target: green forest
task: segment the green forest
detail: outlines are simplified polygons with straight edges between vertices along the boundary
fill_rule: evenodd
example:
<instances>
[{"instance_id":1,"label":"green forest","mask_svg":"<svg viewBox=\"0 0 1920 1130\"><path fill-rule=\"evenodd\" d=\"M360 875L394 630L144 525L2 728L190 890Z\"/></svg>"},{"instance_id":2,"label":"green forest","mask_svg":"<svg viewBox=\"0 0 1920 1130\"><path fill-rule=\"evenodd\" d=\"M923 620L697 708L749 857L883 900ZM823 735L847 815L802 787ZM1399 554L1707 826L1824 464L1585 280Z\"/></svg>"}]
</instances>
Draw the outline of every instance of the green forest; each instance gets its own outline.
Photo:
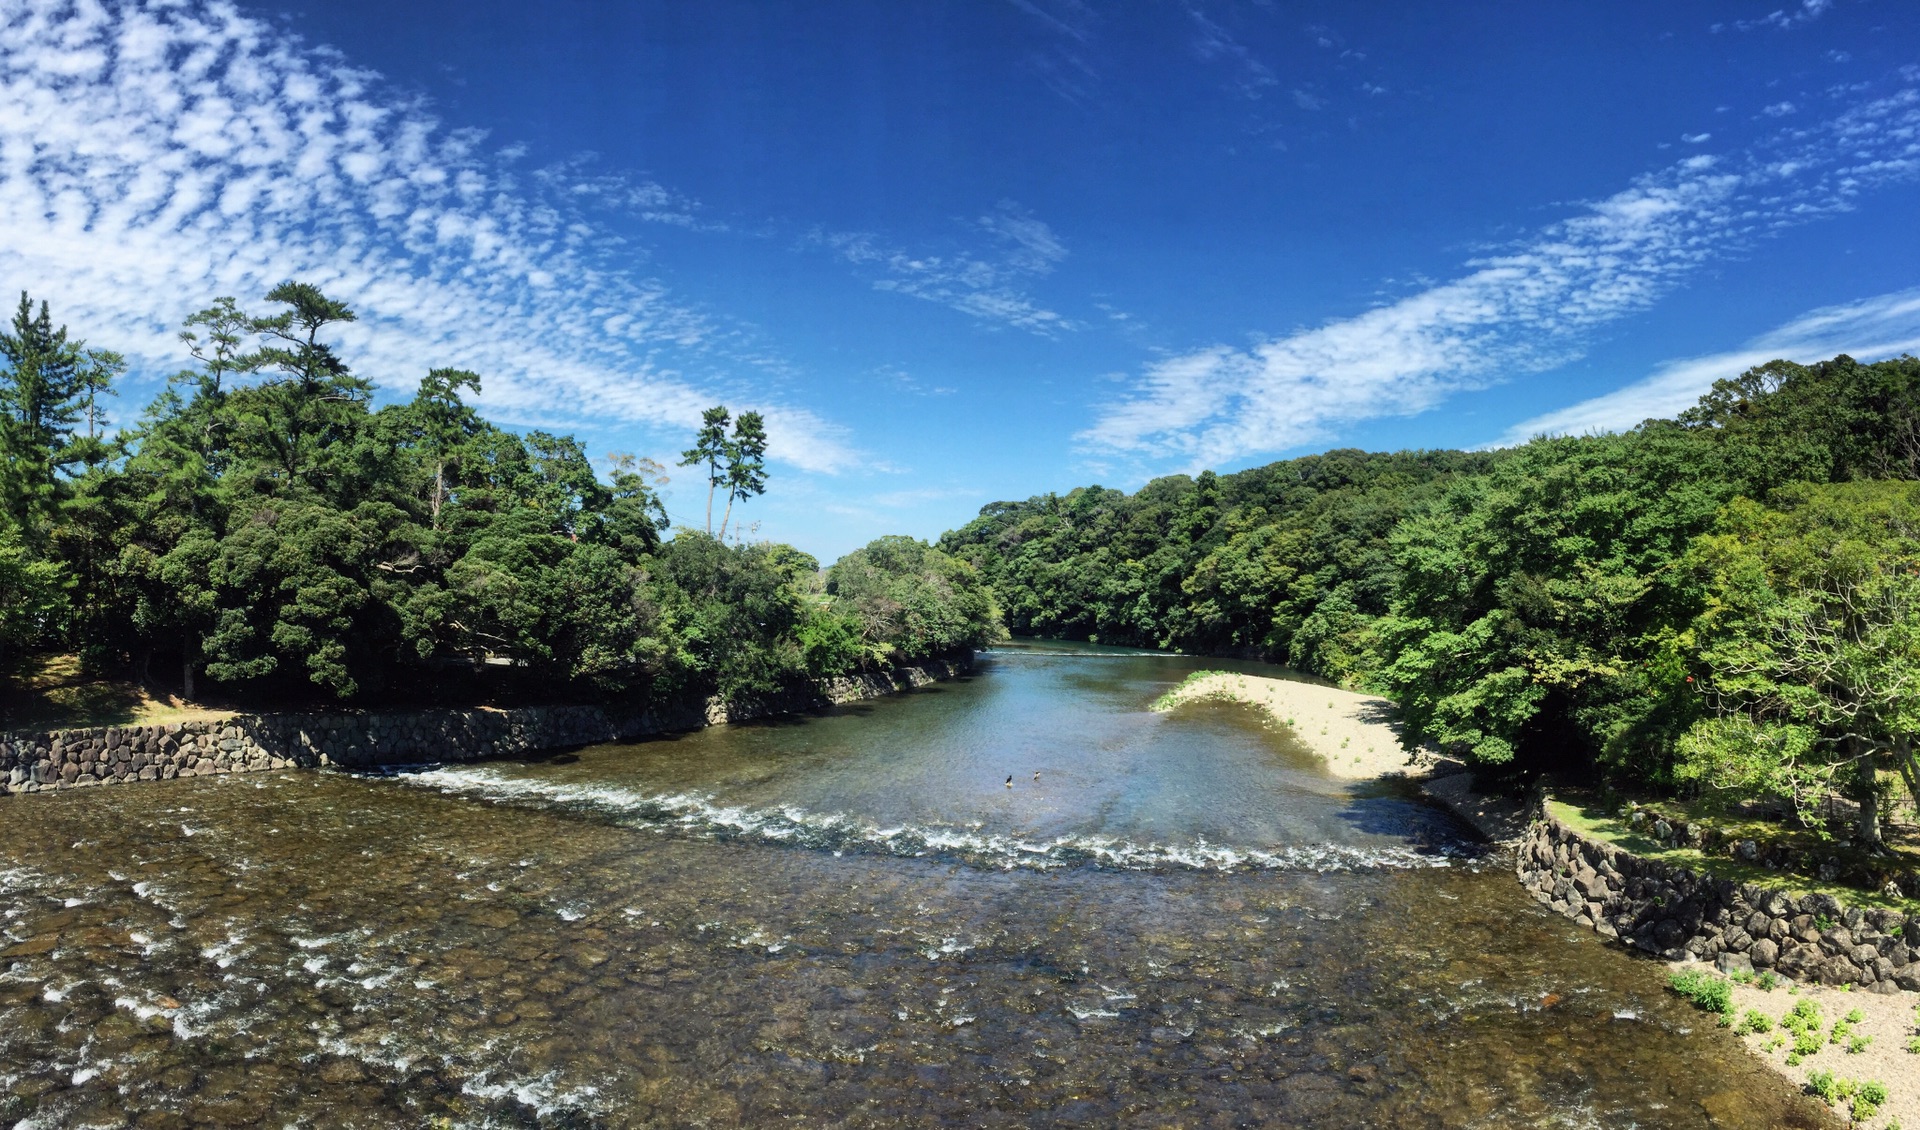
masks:
<instances>
[{"instance_id":1,"label":"green forest","mask_svg":"<svg viewBox=\"0 0 1920 1130\"><path fill-rule=\"evenodd\" d=\"M1160 478L1132 494L1095 486L992 505L938 544L988 577L1014 632L1271 659L1399 702L1409 747L1429 742L1493 776L1516 780L1540 774L1736 799L1762 797L1806 807L1833 790L1858 798L1868 829L1900 781L1919 789L1912 740L1920 722L1920 359L1908 357L1867 365L1842 356L1814 365L1775 362L1721 382L1676 420L1651 420L1624 434L1546 439L1495 452L1329 452L1237 472Z\"/></svg>"},{"instance_id":2,"label":"green forest","mask_svg":"<svg viewBox=\"0 0 1920 1130\"><path fill-rule=\"evenodd\" d=\"M670 531L658 494L661 468L628 456L611 456L601 475L576 439L535 430L518 433L488 423L463 399L480 391L480 375L444 368L425 373L410 399L376 407L374 382L346 366L329 339L354 311L309 284L287 282L265 296L268 312L252 313L225 297L190 317L180 334L185 366L128 427L108 429L108 407L127 364L117 353L88 346L23 294L0 345L0 679L20 679L49 654L76 656L83 670L238 705L586 700L661 703L715 695L730 703L769 700L833 676L969 650L999 638L1000 613L976 569L912 538L883 538L829 568L786 544L728 544L726 526L767 485L761 417L711 409L683 463L707 481L708 527ZM714 501L720 503L721 534L711 534Z\"/></svg>"},{"instance_id":3,"label":"green forest","mask_svg":"<svg viewBox=\"0 0 1920 1130\"><path fill-rule=\"evenodd\" d=\"M766 701L841 675L977 648L1014 633L1265 658L1397 701L1409 747L1430 743L1499 779L1542 774L1732 798L1769 797L1806 807L1835 792L1857 799L1866 833L1895 790L1920 790L1920 361L1772 363L1719 383L1691 410L1620 434L1548 439L1501 451L1327 452L1225 475L1165 476L1131 494L1095 486L992 505L935 544L885 537L827 567L790 545L740 542L737 515L768 487L762 418L710 409L680 464L706 482L704 527L670 530L658 493L664 469L627 455L594 462L575 438L494 426L466 402L483 378L452 368L426 372L409 399L376 406L373 381L348 369L329 339L354 312L311 285L289 282L268 293L263 314L223 297L189 318L180 335L185 365L127 427L107 426L126 362L73 336L24 294L0 342L0 676L17 678L50 655L73 655L84 670L240 705L485 701Z\"/></svg>"}]
</instances>

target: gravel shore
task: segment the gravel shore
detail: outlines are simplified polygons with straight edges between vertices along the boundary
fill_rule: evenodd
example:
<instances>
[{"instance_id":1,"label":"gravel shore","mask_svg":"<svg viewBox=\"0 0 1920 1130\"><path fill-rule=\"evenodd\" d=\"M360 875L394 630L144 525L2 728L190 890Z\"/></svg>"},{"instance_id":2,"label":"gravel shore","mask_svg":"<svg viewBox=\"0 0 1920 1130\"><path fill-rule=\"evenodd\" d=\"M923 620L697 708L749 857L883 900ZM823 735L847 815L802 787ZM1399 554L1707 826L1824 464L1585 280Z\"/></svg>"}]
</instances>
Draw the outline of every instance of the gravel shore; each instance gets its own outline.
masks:
<instances>
[{"instance_id":1,"label":"gravel shore","mask_svg":"<svg viewBox=\"0 0 1920 1130\"><path fill-rule=\"evenodd\" d=\"M1755 1054L1796 1087L1803 1087L1815 1072L1830 1072L1836 1077L1857 1082L1878 1081L1888 1089L1889 1101L1861 1125L1876 1129L1894 1124L1920 1128L1920 1055L1906 1049L1920 1031L1916 1026L1916 1005L1920 1005L1920 994L1904 991L1880 994L1782 980L1769 992L1752 983L1731 985L1737 1028L1751 1010L1759 1012L1772 1026L1767 1032L1743 1032L1739 1038ZM1803 999L1817 1004L1821 1018L1820 1049L1792 1066L1785 1061L1793 1048L1793 1037L1781 1030L1781 1019ZM1849 1025L1852 1036L1831 1043L1833 1026L1856 1011L1863 1019ZM1674 971L1711 968L1698 962L1672 965ZM1853 1036L1870 1040L1863 1046L1855 1044ZM1703 1015L1703 1023L1714 1023Z\"/></svg>"}]
</instances>

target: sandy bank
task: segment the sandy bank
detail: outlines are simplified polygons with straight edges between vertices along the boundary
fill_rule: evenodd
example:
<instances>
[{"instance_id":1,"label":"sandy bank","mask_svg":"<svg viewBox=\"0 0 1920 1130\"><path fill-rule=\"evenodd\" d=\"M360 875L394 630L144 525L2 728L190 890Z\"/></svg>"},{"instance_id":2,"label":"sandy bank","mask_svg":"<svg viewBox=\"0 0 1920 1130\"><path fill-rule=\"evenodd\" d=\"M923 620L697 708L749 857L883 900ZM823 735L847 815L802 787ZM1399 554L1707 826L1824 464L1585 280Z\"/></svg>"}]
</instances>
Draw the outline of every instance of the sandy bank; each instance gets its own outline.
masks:
<instances>
[{"instance_id":1,"label":"sandy bank","mask_svg":"<svg viewBox=\"0 0 1920 1130\"><path fill-rule=\"evenodd\" d=\"M1877 1129L1895 1123L1920 1127L1920 1055L1906 1049L1916 1034L1916 1005L1920 1005L1920 994L1904 991L1882 994L1782 981L1769 992L1752 983L1731 985L1738 1020L1743 1022L1750 1010L1760 1012L1772 1026L1767 1032L1745 1032L1739 1037L1748 1048L1799 1090L1816 1071L1855 1081L1875 1080L1887 1086L1891 1099L1864 1125ZM1820 1049L1791 1066L1786 1062L1793 1038L1782 1031L1779 1021L1801 1000L1812 1000L1819 1007L1821 1019ZM1847 1050L1855 1041L1830 1042L1834 1023L1857 1011L1863 1019L1849 1026L1853 1036L1870 1039L1857 1053ZM1671 965L1672 970L1712 968L1697 962ZM1712 1025L1715 1020L1703 1013L1702 1025Z\"/></svg>"},{"instance_id":2,"label":"sandy bank","mask_svg":"<svg viewBox=\"0 0 1920 1130\"><path fill-rule=\"evenodd\" d=\"M1400 747L1392 702L1381 697L1296 681L1226 672L1207 672L1187 681L1156 704L1156 709L1168 709L1185 702L1201 700L1229 700L1259 706L1325 761L1329 774L1344 779L1368 779L1399 772L1415 777L1433 768L1434 758L1424 751L1411 756Z\"/></svg>"}]
</instances>

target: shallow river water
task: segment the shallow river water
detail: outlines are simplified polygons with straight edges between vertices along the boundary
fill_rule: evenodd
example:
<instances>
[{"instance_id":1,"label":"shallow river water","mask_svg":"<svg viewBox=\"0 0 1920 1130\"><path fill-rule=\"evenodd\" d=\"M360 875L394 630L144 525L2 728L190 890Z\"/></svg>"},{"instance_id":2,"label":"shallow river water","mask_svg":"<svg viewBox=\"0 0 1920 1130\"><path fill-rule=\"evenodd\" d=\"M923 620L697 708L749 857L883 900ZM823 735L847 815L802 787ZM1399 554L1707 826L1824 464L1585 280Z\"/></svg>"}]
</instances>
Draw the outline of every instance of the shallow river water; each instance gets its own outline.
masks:
<instances>
[{"instance_id":1,"label":"shallow river water","mask_svg":"<svg viewBox=\"0 0 1920 1130\"><path fill-rule=\"evenodd\" d=\"M555 757L362 777L303 772L181 781L0 799L0 1126L1078 1126L1743 1127L1828 1125L1821 1114L1662 988L1661 972L1534 906L1501 858L1484 854L1446 817L1389 788L1333 782L1304 750L1242 708L1203 704L1156 716L1146 704L1203 661L1034 645L984 654L975 677L817 717L741 726Z\"/></svg>"}]
</instances>

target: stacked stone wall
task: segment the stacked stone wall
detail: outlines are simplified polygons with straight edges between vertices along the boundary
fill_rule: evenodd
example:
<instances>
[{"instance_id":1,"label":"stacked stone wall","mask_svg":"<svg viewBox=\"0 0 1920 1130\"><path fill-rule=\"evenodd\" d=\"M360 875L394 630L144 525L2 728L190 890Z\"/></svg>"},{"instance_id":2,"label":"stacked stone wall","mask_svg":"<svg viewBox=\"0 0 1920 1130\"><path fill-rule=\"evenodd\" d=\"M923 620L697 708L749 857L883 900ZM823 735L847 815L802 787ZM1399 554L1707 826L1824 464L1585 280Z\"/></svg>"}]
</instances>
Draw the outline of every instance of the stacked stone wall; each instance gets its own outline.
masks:
<instances>
[{"instance_id":1,"label":"stacked stone wall","mask_svg":"<svg viewBox=\"0 0 1920 1130\"><path fill-rule=\"evenodd\" d=\"M920 687L970 671L970 656L881 673L830 679L813 692L781 700L730 707L715 701L656 711L629 711L593 705L391 712L246 715L211 721L0 734L0 794L293 768L365 769L381 766L475 760L649 736L856 701Z\"/></svg>"},{"instance_id":2,"label":"stacked stone wall","mask_svg":"<svg viewBox=\"0 0 1920 1130\"><path fill-rule=\"evenodd\" d=\"M1556 820L1544 805L1516 852L1518 877L1540 902L1603 935L1669 960L1702 959L1726 971L1770 970L1791 979L1835 985L1850 984L1872 991L1920 990L1920 920L1890 909L1849 907L1829 894L1801 894L1711 877L1589 840Z\"/></svg>"}]
</instances>

